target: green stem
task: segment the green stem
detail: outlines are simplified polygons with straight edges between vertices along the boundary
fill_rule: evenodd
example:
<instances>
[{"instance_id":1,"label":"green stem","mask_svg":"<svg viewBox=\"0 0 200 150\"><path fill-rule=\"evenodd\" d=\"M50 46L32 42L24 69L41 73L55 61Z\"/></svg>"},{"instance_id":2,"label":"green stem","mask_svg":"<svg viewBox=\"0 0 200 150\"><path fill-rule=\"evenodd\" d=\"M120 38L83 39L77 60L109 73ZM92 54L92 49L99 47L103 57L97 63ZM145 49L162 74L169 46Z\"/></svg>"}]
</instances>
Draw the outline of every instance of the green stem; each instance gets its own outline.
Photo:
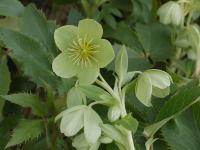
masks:
<instances>
[{"instance_id":1,"label":"green stem","mask_svg":"<svg viewBox=\"0 0 200 150\"><path fill-rule=\"evenodd\" d=\"M48 123L46 119L44 117L43 121L44 120L45 129L46 139L46 143L48 148L51 149L52 149L52 146L50 140L48 128Z\"/></svg>"},{"instance_id":2,"label":"green stem","mask_svg":"<svg viewBox=\"0 0 200 150\"><path fill-rule=\"evenodd\" d=\"M96 101L94 102L89 104L88 107L92 107L97 104L108 104L104 101Z\"/></svg>"},{"instance_id":3,"label":"green stem","mask_svg":"<svg viewBox=\"0 0 200 150\"><path fill-rule=\"evenodd\" d=\"M186 26L189 26L191 22L193 13L193 11L191 11L188 16Z\"/></svg>"},{"instance_id":4,"label":"green stem","mask_svg":"<svg viewBox=\"0 0 200 150\"><path fill-rule=\"evenodd\" d=\"M100 86L104 88L106 90L114 97L115 97L115 95L111 87L104 82L100 81L101 80L96 80L96 83Z\"/></svg>"},{"instance_id":5,"label":"green stem","mask_svg":"<svg viewBox=\"0 0 200 150\"><path fill-rule=\"evenodd\" d=\"M121 91L120 89L121 93L120 95L122 96L121 99L122 104L121 108L122 106L121 117L125 117L127 114L126 108L125 105L125 91L123 95L122 90ZM130 131L128 131L128 136L127 134L128 139L129 149L131 150L135 150L134 142L133 139L132 132Z\"/></svg>"},{"instance_id":6,"label":"green stem","mask_svg":"<svg viewBox=\"0 0 200 150\"><path fill-rule=\"evenodd\" d=\"M125 105L125 91L123 95L121 88L121 84L119 82L118 85L118 90L119 94L117 94L121 97L116 96L116 95L113 90L105 80L101 74L99 76L102 81L97 80L96 83L102 87L106 90L115 98L121 102L121 106L120 104L121 110L121 116L122 118L126 116L127 114L126 108ZM127 137L128 143L127 147L129 148L126 150L135 150L134 141L133 142L132 132L130 131L128 131Z\"/></svg>"}]
</instances>

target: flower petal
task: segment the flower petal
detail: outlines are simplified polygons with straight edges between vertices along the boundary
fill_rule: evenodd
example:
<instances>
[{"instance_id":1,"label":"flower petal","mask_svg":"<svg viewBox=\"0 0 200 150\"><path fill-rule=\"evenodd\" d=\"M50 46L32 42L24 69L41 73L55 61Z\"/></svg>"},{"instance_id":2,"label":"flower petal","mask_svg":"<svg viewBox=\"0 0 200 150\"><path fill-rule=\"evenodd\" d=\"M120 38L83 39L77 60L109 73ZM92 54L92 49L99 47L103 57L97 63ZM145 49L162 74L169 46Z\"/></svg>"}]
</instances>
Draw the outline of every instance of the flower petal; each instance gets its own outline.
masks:
<instances>
[{"instance_id":1,"label":"flower petal","mask_svg":"<svg viewBox=\"0 0 200 150\"><path fill-rule=\"evenodd\" d=\"M100 136L101 134L101 129L99 125L102 124L102 121L98 114L92 109L91 108L87 108L86 110L85 108L84 115L84 133L85 137L89 144L95 144Z\"/></svg>"},{"instance_id":2,"label":"flower petal","mask_svg":"<svg viewBox=\"0 0 200 150\"><path fill-rule=\"evenodd\" d=\"M103 68L104 67L112 61L115 55L114 52L113 48L111 44L108 40L104 39L98 39L100 40L96 40L95 43L97 45L99 45L99 47L94 50L98 51L95 55L94 57L98 60L98 64L100 68Z\"/></svg>"},{"instance_id":3,"label":"flower petal","mask_svg":"<svg viewBox=\"0 0 200 150\"><path fill-rule=\"evenodd\" d=\"M84 85L91 84L96 80L99 74L99 70L100 71L98 67L93 65L89 65L91 66L88 66L82 69L77 73L78 79L80 84Z\"/></svg>"},{"instance_id":4,"label":"flower petal","mask_svg":"<svg viewBox=\"0 0 200 150\"><path fill-rule=\"evenodd\" d=\"M177 2L170 1L166 3L159 8L157 13L159 17L161 23L166 24L170 24L171 20L170 16L171 18L171 12L173 8L173 5Z\"/></svg>"},{"instance_id":5,"label":"flower petal","mask_svg":"<svg viewBox=\"0 0 200 150\"><path fill-rule=\"evenodd\" d=\"M170 94L170 87L168 87L164 89L160 89L156 87L153 86L152 93L152 95L159 98L163 98Z\"/></svg>"},{"instance_id":6,"label":"flower petal","mask_svg":"<svg viewBox=\"0 0 200 150\"><path fill-rule=\"evenodd\" d=\"M79 106L75 106L71 108L65 110L58 114L55 118L55 123L57 121L65 115L70 113L74 111L79 111L77 110L83 109L87 106L84 105L77 105Z\"/></svg>"},{"instance_id":7,"label":"flower petal","mask_svg":"<svg viewBox=\"0 0 200 150\"><path fill-rule=\"evenodd\" d=\"M66 114L64 115L61 121L60 127L61 133L64 133L66 137L67 136L74 136L82 127L83 129L84 122L84 118L83 120L84 115L82 114L84 114L84 110L82 109L80 110L74 111Z\"/></svg>"},{"instance_id":8,"label":"flower petal","mask_svg":"<svg viewBox=\"0 0 200 150\"><path fill-rule=\"evenodd\" d=\"M59 76L63 78L69 78L75 75L76 73L76 66L74 65L73 64L68 56L64 51L63 53L59 54L54 60L52 64L52 68L54 72L55 72L57 76Z\"/></svg>"},{"instance_id":9,"label":"flower petal","mask_svg":"<svg viewBox=\"0 0 200 150\"><path fill-rule=\"evenodd\" d=\"M142 103L146 106L148 107L152 106L151 102L152 86L151 81L148 76L148 75L144 73L142 74L138 77L135 89L136 96L140 101Z\"/></svg>"},{"instance_id":10,"label":"flower petal","mask_svg":"<svg viewBox=\"0 0 200 150\"><path fill-rule=\"evenodd\" d=\"M84 37L86 35L91 39L97 38L101 38L103 34L103 30L101 24L100 24L94 20L92 19L86 19L79 21L78 27L79 33L79 34Z\"/></svg>"},{"instance_id":11,"label":"flower petal","mask_svg":"<svg viewBox=\"0 0 200 150\"><path fill-rule=\"evenodd\" d=\"M72 43L73 39L77 38L78 34L77 35L78 31L78 28L75 26L71 25L67 25L56 29L54 35L55 42L58 48L62 51L66 51L69 46Z\"/></svg>"},{"instance_id":12,"label":"flower petal","mask_svg":"<svg viewBox=\"0 0 200 150\"><path fill-rule=\"evenodd\" d=\"M79 150L79 149L84 150L88 150L90 146L85 137L84 133L82 133L78 135L74 138L72 143L73 147L74 147Z\"/></svg>"},{"instance_id":13,"label":"flower petal","mask_svg":"<svg viewBox=\"0 0 200 150\"><path fill-rule=\"evenodd\" d=\"M152 85L156 87L161 89L165 89L165 88L169 87L172 81L171 77L168 73L161 70L154 69L150 69L144 72L147 73L150 78Z\"/></svg>"}]
</instances>

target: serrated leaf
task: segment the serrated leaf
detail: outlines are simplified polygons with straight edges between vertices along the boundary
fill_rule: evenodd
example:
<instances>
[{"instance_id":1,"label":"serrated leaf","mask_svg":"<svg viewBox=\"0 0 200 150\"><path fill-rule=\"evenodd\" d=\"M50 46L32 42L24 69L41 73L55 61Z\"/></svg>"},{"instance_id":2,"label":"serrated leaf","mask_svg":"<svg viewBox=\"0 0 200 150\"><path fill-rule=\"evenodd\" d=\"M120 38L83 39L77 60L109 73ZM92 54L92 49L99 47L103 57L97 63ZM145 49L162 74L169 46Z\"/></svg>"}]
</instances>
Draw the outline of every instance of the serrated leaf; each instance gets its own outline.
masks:
<instances>
[{"instance_id":1,"label":"serrated leaf","mask_svg":"<svg viewBox=\"0 0 200 150\"><path fill-rule=\"evenodd\" d=\"M17 16L21 14L23 12L24 8L22 4L17 0L0 0L0 15L7 16Z\"/></svg>"},{"instance_id":2,"label":"serrated leaf","mask_svg":"<svg viewBox=\"0 0 200 150\"><path fill-rule=\"evenodd\" d=\"M24 142L26 142L30 140L32 140L39 137L44 131L43 122L42 120L27 120L23 119L25 120L20 120L19 124L18 125L15 129L13 133L11 138L6 146L6 148L16 145L21 144Z\"/></svg>"},{"instance_id":3,"label":"serrated leaf","mask_svg":"<svg viewBox=\"0 0 200 150\"><path fill-rule=\"evenodd\" d=\"M126 75L128 68L128 57L126 49L125 45L124 47L123 45L120 51L119 50L117 57L116 55L115 64L115 71L117 74L119 78L119 79L121 83L124 79Z\"/></svg>"},{"instance_id":4,"label":"serrated leaf","mask_svg":"<svg viewBox=\"0 0 200 150\"><path fill-rule=\"evenodd\" d=\"M42 11L37 10L35 6L31 4L24 9L24 13L22 14L20 19L20 23L19 28L20 26L20 31L28 36L41 43L46 48L46 52L49 56L49 59L53 60L57 53L58 52L56 47L55 44L53 36L54 31L53 32L51 31L52 29L52 22L48 22L44 15ZM56 25L54 25L53 30L56 28Z\"/></svg>"},{"instance_id":5,"label":"serrated leaf","mask_svg":"<svg viewBox=\"0 0 200 150\"><path fill-rule=\"evenodd\" d=\"M200 145L199 141L200 137L200 132L193 117L191 112L189 111L188 111L178 116L164 126L161 131L165 141L167 142L170 147L171 150L198 150L200 149Z\"/></svg>"},{"instance_id":6,"label":"serrated leaf","mask_svg":"<svg viewBox=\"0 0 200 150\"><path fill-rule=\"evenodd\" d=\"M185 86L187 87L182 88L177 94L172 97L171 98L171 99L166 102L166 103L161 109L157 117L157 121L159 121L163 119L171 116L181 112L189 107L193 104L199 101L198 100L197 98L200 96L200 87L195 87L193 88L189 86Z\"/></svg>"},{"instance_id":7,"label":"serrated leaf","mask_svg":"<svg viewBox=\"0 0 200 150\"><path fill-rule=\"evenodd\" d=\"M11 134L10 131L15 128L19 118L15 116L8 116L10 117L5 117L0 123L0 149L2 149L3 150L8 142L10 138Z\"/></svg>"},{"instance_id":8,"label":"serrated leaf","mask_svg":"<svg viewBox=\"0 0 200 150\"><path fill-rule=\"evenodd\" d=\"M200 100L199 98L200 94L200 87L196 86L197 82L192 82L187 85L181 88L175 95L170 98L160 110L160 111L157 116L156 122L153 124L144 128L144 133L147 137L151 137L152 136L164 125L170 120L188 108L192 105L196 103Z\"/></svg>"},{"instance_id":9,"label":"serrated leaf","mask_svg":"<svg viewBox=\"0 0 200 150\"><path fill-rule=\"evenodd\" d=\"M0 54L0 95L3 94L7 94L8 90L9 92L9 88L11 81L10 76L10 72L9 72L7 64L7 60L6 56ZM0 98L0 121L2 118L2 110L4 106L4 100Z\"/></svg>"},{"instance_id":10,"label":"serrated leaf","mask_svg":"<svg viewBox=\"0 0 200 150\"><path fill-rule=\"evenodd\" d=\"M42 103L40 103L39 97L36 96L36 95L24 93L20 93L18 94L4 95L0 95L0 97L6 100L7 100L12 103L19 105L23 107L30 107L32 109L32 113L39 116L43 116L44 114L44 109L42 105Z\"/></svg>"},{"instance_id":11,"label":"serrated leaf","mask_svg":"<svg viewBox=\"0 0 200 150\"><path fill-rule=\"evenodd\" d=\"M46 49L41 44L34 40L20 33L6 29L0 28L0 40L2 40L6 46L8 48L13 50L11 54L11 56L19 62L22 63L22 68L25 74L31 76L32 80L38 84L40 86L44 84L44 81L48 83L54 87L56 84L57 79L52 71L51 66L51 62L49 58L49 56Z\"/></svg>"}]
</instances>

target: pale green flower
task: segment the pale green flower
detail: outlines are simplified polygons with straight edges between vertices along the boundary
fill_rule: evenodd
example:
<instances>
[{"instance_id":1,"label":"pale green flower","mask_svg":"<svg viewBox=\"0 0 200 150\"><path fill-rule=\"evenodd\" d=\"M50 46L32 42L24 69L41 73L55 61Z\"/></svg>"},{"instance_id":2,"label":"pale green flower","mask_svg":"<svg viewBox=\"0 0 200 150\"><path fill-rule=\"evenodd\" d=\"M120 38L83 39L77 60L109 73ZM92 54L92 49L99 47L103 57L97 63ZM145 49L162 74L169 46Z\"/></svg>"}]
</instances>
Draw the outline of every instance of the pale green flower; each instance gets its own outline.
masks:
<instances>
[{"instance_id":1,"label":"pale green flower","mask_svg":"<svg viewBox=\"0 0 200 150\"><path fill-rule=\"evenodd\" d=\"M157 13L160 19L160 22L164 24L172 24L177 26L182 24L184 20L184 11L180 4L178 2L170 1L166 3L159 8Z\"/></svg>"},{"instance_id":2,"label":"pale green flower","mask_svg":"<svg viewBox=\"0 0 200 150\"><path fill-rule=\"evenodd\" d=\"M55 121L56 121L59 119L61 119L60 128L61 133L64 133L64 135L70 137L76 135L83 127L84 133L84 135L87 141L90 145L94 144L97 142L101 135L101 129L99 125L103 123L99 115L90 107L83 105L78 105L65 110L56 116Z\"/></svg>"},{"instance_id":3,"label":"pale green flower","mask_svg":"<svg viewBox=\"0 0 200 150\"><path fill-rule=\"evenodd\" d=\"M169 88L172 81L171 76L167 73L163 71L155 69L151 69L144 72L140 75L139 76L137 80L135 90L136 96L140 101L142 103L147 106L152 106L151 101L151 96L153 95L156 97L162 98L166 96L170 93L170 89Z\"/></svg>"},{"instance_id":4,"label":"pale green flower","mask_svg":"<svg viewBox=\"0 0 200 150\"><path fill-rule=\"evenodd\" d=\"M80 134L74 137L76 138L73 139L73 143L72 144L74 148L75 146L76 150L98 150L100 145L100 143L98 140L96 143L92 144L88 143L87 139L86 139L84 134L82 133Z\"/></svg>"},{"instance_id":5,"label":"pale green flower","mask_svg":"<svg viewBox=\"0 0 200 150\"><path fill-rule=\"evenodd\" d=\"M94 82L97 78L99 74L99 69L104 67L111 62L114 57L114 51L109 41L101 38L103 34L103 30L101 25L95 21L91 19L86 19L79 21L78 27L70 25L63 26L55 30L54 37L57 47L61 50L61 54L56 57L53 62L52 67L54 72L59 76L63 78L69 78L75 76L77 76L80 84L90 84Z\"/></svg>"}]
</instances>

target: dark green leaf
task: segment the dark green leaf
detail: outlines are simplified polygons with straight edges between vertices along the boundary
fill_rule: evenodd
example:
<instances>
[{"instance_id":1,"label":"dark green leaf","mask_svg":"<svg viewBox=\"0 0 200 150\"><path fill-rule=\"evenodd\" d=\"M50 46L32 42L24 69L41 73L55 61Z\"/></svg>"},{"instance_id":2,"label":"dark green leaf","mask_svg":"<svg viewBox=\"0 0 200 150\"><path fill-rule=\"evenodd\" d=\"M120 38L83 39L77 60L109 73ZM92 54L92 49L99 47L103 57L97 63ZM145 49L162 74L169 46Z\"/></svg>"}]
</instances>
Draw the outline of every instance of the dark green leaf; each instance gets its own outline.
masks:
<instances>
[{"instance_id":1,"label":"dark green leaf","mask_svg":"<svg viewBox=\"0 0 200 150\"><path fill-rule=\"evenodd\" d=\"M154 23L145 25L141 24L137 24L136 27L136 32L139 39L141 43L142 44L147 56L150 56L153 60L158 61L162 61L173 56L174 52L171 41L171 34L169 28L159 23Z\"/></svg>"},{"instance_id":2,"label":"dark green leaf","mask_svg":"<svg viewBox=\"0 0 200 150\"><path fill-rule=\"evenodd\" d=\"M71 9L69 12L69 14L67 20L67 24L72 25L78 25L79 20L83 19L83 16L82 15L79 11L75 9Z\"/></svg>"},{"instance_id":3,"label":"dark green leaf","mask_svg":"<svg viewBox=\"0 0 200 150\"><path fill-rule=\"evenodd\" d=\"M15 59L22 63L22 69L26 75L27 75L31 76L33 81L37 83L39 85L44 85L44 81L53 86L56 84L56 78L52 71L51 66L51 61L47 52L46 48L36 41L24 35L17 32L6 29L0 28L0 40L2 40L6 46L8 48L13 50L13 53L11 53L11 56Z\"/></svg>"},{"instance_id":4,"label":"dark green leaf","mask_svg":"<svg viewBox=\"0 0 200 150\"><path fill-rule=\"evenodd\" d=\"M193 115L195 119L199 129L200 129L200 102L197 102L197 103L193 105L192 109L193 111Z\"/></svg>"},{"instance_id":5,"label":"dark green leaf","mask_svg":"<svg viewBox=\"0 0 200 150\"><path fill-rule=\"evenodd\" d=\"M200 141L199 143L200 136L200 132L197 126L196 126L194 118L192 117L192 113L187 112L179 116L166 124L162 129L162 134L164 137L164 138L170 147L171 150L199 150L200 148Z\"/></svg>"},{"instance_id":6,"label":"dark green leaf","mask_svg":"<svg viewBox=\"0 0 200 150\"><path fill-rule=\"evenodd\" d=\"M150 0L149 1L143 0L130 0L132 1L133 9L132 15L131 19L133 16L135 22L136 20L138 23L138 21L147 23L148 22L151 20L151 9L152 1Z\"/></svg>"},{"instance_id":7,"label":"dark green leaf","mask_svg":"<svg viewBox=\"0 0 200 150\"><path fill-rule=\"evenodd\" d=\"M12 103L19 105L23 107L30 107L32 110L33 114L40 116L43 116L44 114L44 109L41 104L38 97L35 95L24 93L19 93L19 94L3 95L0 96L2 98L11 102Z\"/></svg>"},{"instance_id":8,"label":"dark green leaf","mask_svg":"<svg viewBox=\"0 0 200 150\"><path fill-rule=\"evenodd\" d=\"M5 55L0 55L0 94L7 94L7 93L9 90L10 83L11 81L10 77L10 73L8 69L7 63L7 59Z\"/></svg>"},{"instance_id":9,"label":"dark green leaf","mask_svg":"<svg viewBox=\"0 0 200 150\"><path fill-rule=\"evenodd\" d=\"M20 15L23 11L24 8L22 4L17 0L0 0L0 15L7 16L16 16Z\"/></svg>"},{"instance_id":10,"label":"dark green leaf","mask_svg":"<svg viewBox=\"0 0 200 150\"><path fill-rule=\"evenodd\" d=\"M14 116L10 117L3 118L5 119L1 122L0 123L0 149L3 149L1 150L5 149L5 147L8 142L10 138L12 129L15 128L18 120L18 117Z\"/></svg>"},{"instance_id":11,"label":"dark green leaf","mask_svg":"<svg viewBox=\"0 0 200 150\"><path fill-rule=\"evenodd\" d=\"M1 55L0 53L0 94L7 94L7 93L9 90L10 83L11 81L10 77L10 73L8 69L7 63L7 59L5 55ZM2 110L4 106L4 100L0 98L0 120L2 120Z\"/></svg>"},{"instance_id":12,"label":"dark green leaf","mask_svg":"<svg viewBox=\"0 0 200 150\"><path fill-rule=\"evenodd\" d=\"M111 28L116 29L117 23L115 19L112 15L108 14L107 16L104 16L104 19L105 21Z\"/></svg>"},{"instance_id":13,"label":"dark green leaf","mask_svg":"<svg viewBox=\"0 0 200 150\"><path fill-rule=\"evenodd\" d=\"M149 137L154 135L160 128L177 115L181 113L191 106L193 104L198 102L199 101L200 91L199 93L200 87L197 86L198 81L194 81L192 82L191 82L185 86L179 89L179 90L175 95L170 98L160 110L160 111L157 116L156 122L153 124L145 128L144 133L145 135Z\"/></svg>"},{"instance_id":14,"label":"dark green leaf","mask_svg":"<svg viewBox=\"0 0 200 150\"><path fill-rule=\"evenodd\" d=\"M105 37L112 38L110 39L114 39L119 42L137 50L141 51L141 47L142 48L135 33L134 32L131 28L130 26L123 22L119 22L121 23L118 23L116 28L114 31L113 29L109 27L105 27L104 32Z\"/></svg>"},{"instance_id":15,"label":"dark green leaf","mask_svg":"<svg viewBox=\"0 0 200 150\"><path fill-rule=\"evenodd\" d=\"M43 132L44 131L43 128L43 121L41 120L21 120L16 128L13 133L12 137L6 146L6 148L19 144L22 144L24 142L28 142L26 141L32 140L39 137Z\"/></svg>"},{"instance_id":16,"label":"dark green leaf","mask_svg":"<svg viewBox=\"0 0 200 150\"><path fill-rule=\"evenodd\" d=\"M33 5L29 5L25 8L24 12L21 17L20 22L20 31L25 34L29 36L40 43L45 47L47 55L49 55L49 60L52 60L55 56L57 53L57 48L56 48L53 36L54 31L52 33L52 23L54 22L48 22L44 15L42 11L37 10L35 6ZM53 30L55 30L56 26L55 24L53 28Z\"/></svg>"},{"instance_id":17,"label":"dark green leaf","mask_svg":"<svg viewBox=\"0 0 200 150\"><path fill-rule=\"evenodd\" d=\"M185 109L189 107L193 104L199 100L197 99L200 95L200 87L196 87L186 86L179 91L169 100L166 103L160 111L157 117L157 121L162 121L160 120L164 119L181 112L185 110Z\"/></svg>"}]
</instances>

